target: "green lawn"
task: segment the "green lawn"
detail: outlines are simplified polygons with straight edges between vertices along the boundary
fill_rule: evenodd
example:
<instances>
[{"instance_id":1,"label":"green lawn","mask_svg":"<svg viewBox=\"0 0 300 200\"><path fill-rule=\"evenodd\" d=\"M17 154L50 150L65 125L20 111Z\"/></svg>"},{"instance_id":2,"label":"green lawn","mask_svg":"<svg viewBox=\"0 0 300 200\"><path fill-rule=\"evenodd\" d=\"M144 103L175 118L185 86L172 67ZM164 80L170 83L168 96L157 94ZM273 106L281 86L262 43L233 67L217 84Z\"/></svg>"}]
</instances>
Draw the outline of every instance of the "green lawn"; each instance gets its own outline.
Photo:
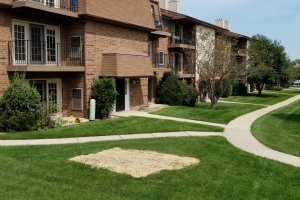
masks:
<instances>
[{"instance_id":1,"label":"green lawn","mask_svg":"<svg viewBox=\"0 0 300 200\"><path fill-rule=\"evenodd\" d=\"M237 149L231 145L223 137L208 137L204 138L191 137L187 138L168 138L137 140L116 141L96 143L64 145L7 147L0 147L0 179L0 191L2 200L18 199L23 200L39 199L80 200L84 199L143 200L166 199L179 200L188 199L192 200L197 199L225 200L232 199L265 199L280 200L284 199L295 200L299 199L300 193L299 187L300 183L300 168L294 167L252 155ZM93 169L85 165L68 161L68 159L78 155L94 153L116 147L127 149L135 149L152 150L160 152L192 157L200 159L200 164L176 171L165 171L142 178L137 179L127 175L119 174L102 169Z\"/></svg>"},{"instance_id":2,"label":"green lawn","mask_svg":"<svg viewBox=\"0 0 300 200\"><path fill-rule=\"evenodd\" d=\"M262 143L269 147L277 150L283 152L300 156L300 101L296 101L296 102L265 115L256 120L252 126L251 129L252 134Z\"/></svg>"},{"instance_id":3,"label":"green lawn","mask_svg":"<svg viewBox=\"0 0 300 200\"><path fill-rule=\"evenodd\" d=\"M104 121L98 121L83 123L76 125L52 129L41 131L32 131L17 133L12 133L0 135L0 139L32 139L55 138L82 137L91 136L100 136L109 135L128 134L147 133L162 132L185 131L194 131L217 132L223 132L224 128L205 125L171 121L172 120L165 120L148 118L140 117L125 117L116 119Z\"/></svg>"},{"instance_id":4,"label":"green lawn","mask_svg":"<svg viewBox=\"0 0 300 200\"><path fill-rule=\"evenodd\" d=\"M296 95L300 95L300 90L292 88L288 89L285 89L281 91L266 90L262 92L272 93L285 94Z\"/></svg>"},{"instance_id":5,"label":"green lawn","mask_svg":"<svg viewBox=\"0 0 300 200\"><path fill-rule=\"evenodd\" d=\"M168 116L181 118L197 120L217 123L226 124L237 117L250 112L263 108L263 106L253 105L234 104L224 103L220 103L222 102L217 103L216 110L211 110L210 107L210 103L206 102L208 103L199 103L195 105L195 107L174 106L165 108L161 110L151 113L154 114Z\"/></svg>"},{"instance_id":6,"label":"green lawn","mask_svg":"<svg viewBox=\"0 0 300 200\"><path fill-rule=\"evenodd\" d=\"M259 104L268 105L272 105L280 102L292 97L294 95L287 94L283 94L288 90L285 90L281 92L283 93L277 92L270 93L270 91L266 92L262 91L262 96L257 96L257 93L248 93L247 95L239 96L231 96L227 98L222 99L222 101L228 101L237 102L248 103Z\"/></svg>"}]
</instances>

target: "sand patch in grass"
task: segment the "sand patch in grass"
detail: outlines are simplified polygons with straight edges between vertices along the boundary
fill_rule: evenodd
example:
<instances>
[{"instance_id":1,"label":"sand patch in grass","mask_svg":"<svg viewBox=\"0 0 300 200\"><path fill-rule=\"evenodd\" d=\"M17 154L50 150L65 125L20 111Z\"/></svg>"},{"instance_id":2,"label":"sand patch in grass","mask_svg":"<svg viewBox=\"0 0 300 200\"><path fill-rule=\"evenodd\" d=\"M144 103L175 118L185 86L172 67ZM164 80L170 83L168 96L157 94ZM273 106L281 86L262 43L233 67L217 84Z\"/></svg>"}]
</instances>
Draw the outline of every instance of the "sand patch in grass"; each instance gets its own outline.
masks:
<instances>
[{"instance_id":1,"label":"sand patch in grass","mask_svg":"<svg viewBox=\"0 0 300 200\"><path fill-rule=\"evenodd\" d=\"M181 157L176 155L160 153L154 151L140 150L123 149L119 148L115 148L98 152L100 153L78 156L68 160L89 165L93 168L102 168L107 169L111 171L123 174L128 174L135 178L145 177L151 174L159 172L163 170L178 170L188 166L197 164L201 161L199 159L188 157Z\"/></svg>"}]
</instances>

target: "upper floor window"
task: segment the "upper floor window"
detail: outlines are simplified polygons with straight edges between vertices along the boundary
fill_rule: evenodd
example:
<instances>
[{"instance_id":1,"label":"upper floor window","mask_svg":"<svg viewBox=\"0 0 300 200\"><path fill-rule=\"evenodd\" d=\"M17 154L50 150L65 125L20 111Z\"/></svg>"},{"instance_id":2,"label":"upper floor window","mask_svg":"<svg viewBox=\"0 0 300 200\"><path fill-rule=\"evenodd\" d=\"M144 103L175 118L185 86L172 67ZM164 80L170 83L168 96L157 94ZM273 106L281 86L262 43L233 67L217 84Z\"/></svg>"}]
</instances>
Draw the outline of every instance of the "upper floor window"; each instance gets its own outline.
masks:
<instances>
[{"instance_id":1,"label":"upper floor window","mask_svg":"<svg viewBox=\"0 0 300 200\"><path fill-rule=\"evenodd\" d=\"M59 27L40 24L34 24L26 22L13 21L12 31L13 33L12 37L13 39L11 46L12 46L12 56L14 64L58 64L59 58L60 35L60 31Z\"/></svg>"},{"instance_id":2,"label":"upper floor window","mask_svg":"<svg viewBox=\"0 0 300 200\"><path fill-rule=\"evenodd\" d=\"M164 52L162 51L160 51L158 55L159 66L160 65L164 65L165 64L164 61Z\"/></svg>"},{"instance_id":3,"label":"upper floor window","mask_svg":"<svg viewBox=\"0 0 300 200\"><path fill-rule=\"evenodd\" d=\"M71 46L70 57L73 58L81 58L81 37L79 36L71 36Z\"/></svg>"}]
</instances>

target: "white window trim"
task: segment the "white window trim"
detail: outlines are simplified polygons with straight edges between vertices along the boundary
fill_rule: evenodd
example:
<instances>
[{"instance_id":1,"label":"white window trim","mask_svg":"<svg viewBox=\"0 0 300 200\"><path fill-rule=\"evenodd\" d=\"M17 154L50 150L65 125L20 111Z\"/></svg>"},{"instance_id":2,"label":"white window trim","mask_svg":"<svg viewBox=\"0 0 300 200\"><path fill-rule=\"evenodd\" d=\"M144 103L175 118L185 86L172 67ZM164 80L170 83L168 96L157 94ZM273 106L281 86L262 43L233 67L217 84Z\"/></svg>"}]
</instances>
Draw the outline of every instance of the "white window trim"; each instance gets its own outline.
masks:
<instances>
[{"instance_id":1,"label":"white window trim","mask_svg":"<svg viewBox=\"0 0 300 200\"><path fill-rule=\"evenodd\" d=\"M60 43L60 27L47 24L38 23L27 21L18 20L12 19L12 37L13 41L15 40L14 33L14 25L20 25L24 26L25 30L25 40L29 41L30 32L29 27L30 29L30 24L43 26L44 28L44 41L48 40L47 39L47 37L46 30L49 29L55 30L55 35L56 43ZM26 62L23 64L18 63L16 64L15 59L14 45L12 48L13 64L15 65L27 65L28 61L27 62L27 58L30 58L30 50L28 53L28 48L26 45L26 55L27 55L25 59ZM60 54L61 48L60 46L57 50L57 55L59 56L55 59L57 59L59 64L61 63L61 57L60 59L61 52ZM57 65L57 63L53 63L55 64L42 64L45 65L49 65L49 66L53 65ZM33 64L29 63L31 64L29 65L35 65Z\"/></svg>"},{"instance_id":2,"label":"white window trim","mask_svg":"<svg viewBox=\"0 0 300 200\"><path fill-rule=\"evenodd\" d=\"M62 83L61 78L51 79L46 79L41 78L37 79L27 79L25 80L34 81L46 81L46 92L47 106L49 102L49 83L56 83L57 85L57 103L59 107L59 112L55 113L58 115L61 115L62 107Z\"/></svg>"}]
</instances>

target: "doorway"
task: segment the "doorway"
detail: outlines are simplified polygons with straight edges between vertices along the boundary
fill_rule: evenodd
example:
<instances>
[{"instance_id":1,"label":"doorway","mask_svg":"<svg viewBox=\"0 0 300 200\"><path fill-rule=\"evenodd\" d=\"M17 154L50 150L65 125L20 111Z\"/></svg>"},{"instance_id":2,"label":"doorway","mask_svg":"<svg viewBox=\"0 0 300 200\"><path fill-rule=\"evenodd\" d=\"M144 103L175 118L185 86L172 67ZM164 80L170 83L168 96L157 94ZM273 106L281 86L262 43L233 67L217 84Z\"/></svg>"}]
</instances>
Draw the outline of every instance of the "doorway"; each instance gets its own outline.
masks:
<instances>
[{"instance_id":1,"label":"doorway","mask_svg":"<svg viewBox=\"0 0 300 200\"><path fill-rule=\"evenodd\" d=\"M40 64L45 62L43 62L44 58L44 50L43 37L44 39L43 32L43 26L34 25L30 25L30 29L31 47L31 63L34 64Z\"/></svg>"},{"instance_id":2,"label":"doorway","mask_svg":"<svg viewBox=\"0 0 300 200\"><path fill-rule=\"evenodd\" d=\"M117 78L116 81L116 89L118 93L116 101L116 112L123 111L125 110L125 90L126 86L125 83L125 79L121 79Z\"/></svg>"}]
</instances>

